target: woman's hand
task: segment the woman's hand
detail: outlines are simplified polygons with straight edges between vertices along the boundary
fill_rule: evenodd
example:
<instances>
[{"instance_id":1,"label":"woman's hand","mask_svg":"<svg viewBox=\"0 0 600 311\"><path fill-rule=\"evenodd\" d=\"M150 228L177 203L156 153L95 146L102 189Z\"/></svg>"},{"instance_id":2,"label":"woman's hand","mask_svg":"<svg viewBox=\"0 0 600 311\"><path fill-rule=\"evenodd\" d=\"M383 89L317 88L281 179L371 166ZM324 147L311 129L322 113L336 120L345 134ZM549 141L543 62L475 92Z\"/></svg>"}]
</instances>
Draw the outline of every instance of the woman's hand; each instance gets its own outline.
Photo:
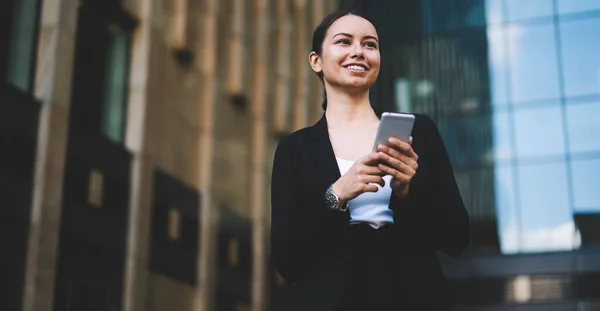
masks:
<instances>
[{"instance_id":1,"label":"woman's hand","mask_svg":"<svg viewBox=\"0 0 600 311\"><path fill-rule=\"evenodd\" d=\"M348 202L364 192L377 192L378 190L377 184L383 187L385 183L382 176L387 175L376 165L381 159L381 154L377 152L373 152L356 161L350 169L332 185L332 190L339 198L342 203Z\"/></svg>"},{"instance_id":2,"label":"woman's hand","mask_svg":"<svg viewBox=\"0 0 600 311\"><path fill-rule=\"evenodd\" d=\"M408 195L410 182L414 176L418 167L418 156L412 148L413 137L409 138L408 142L404 142L397 138L392 137L388 141L390 146L381 144L377 147L382 161L378 164L378 168L386 174L393 176L390 185L395 195L401 198L405 198Z\"/></svg>"}]
</instances>

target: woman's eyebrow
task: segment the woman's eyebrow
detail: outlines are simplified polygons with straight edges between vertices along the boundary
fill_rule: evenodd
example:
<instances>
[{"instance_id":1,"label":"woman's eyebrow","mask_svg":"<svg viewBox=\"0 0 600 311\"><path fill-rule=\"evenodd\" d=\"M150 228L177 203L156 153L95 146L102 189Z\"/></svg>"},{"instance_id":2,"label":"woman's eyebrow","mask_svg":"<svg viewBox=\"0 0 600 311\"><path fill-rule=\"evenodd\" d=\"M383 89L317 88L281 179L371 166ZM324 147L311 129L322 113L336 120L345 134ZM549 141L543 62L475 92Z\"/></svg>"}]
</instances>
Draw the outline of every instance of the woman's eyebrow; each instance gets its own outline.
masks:
<instances>
[{"instance_id":1,"label":"woman's eyebrow","mask_svg":"<svg viewBox=\"0 0 600 311\"><path fill-rule=\"evenodd\" d=\"M346 33L338 33L334 35L333 38L335 38L335 37L340 35L345 36L352 38L354 37L353 35ZM368 35L363 38L364 39L375 39L373 40L378 41L377 37Z\"/></svg>"}]
</instances>

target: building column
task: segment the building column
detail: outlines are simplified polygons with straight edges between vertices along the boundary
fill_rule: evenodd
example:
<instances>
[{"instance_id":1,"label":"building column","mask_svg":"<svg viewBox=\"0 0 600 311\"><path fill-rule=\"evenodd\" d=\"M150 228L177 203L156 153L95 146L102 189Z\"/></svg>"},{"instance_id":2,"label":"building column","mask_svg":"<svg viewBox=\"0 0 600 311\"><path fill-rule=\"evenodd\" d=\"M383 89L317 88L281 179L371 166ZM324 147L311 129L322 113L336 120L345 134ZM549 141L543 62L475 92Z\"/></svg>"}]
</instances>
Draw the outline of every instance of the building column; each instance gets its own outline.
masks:
<instances>
[{"instance_id":1,"label":"building column","mask_svg":"<svg viewBox=\"0 0 600 311\"><path fill-rule=\"evenodd\" d=\"M294 41L293 71L296 77L294 85L293 97L292 101L293 105L293 117L292 122L293 126L293 130L297 130L306 126L307 114L307 76L309 68L307 68L308 64L308 50L311 49L306 47L307 37L306 31L307 11L307 0L293 0L294 10Z\"/></svg>"},{"instance_id":2,"label":"building column","mask_svg":"<svg viewBox=\"0 0 600 311\"><path fill-rule=\"evenodd\" d=\"M227 90L230 95L242 93L243 89L244 75L243 76L244 61L244 45L246 14L246 6L247 0L233 0L233 12L231 16L231 29L229 37L229 52L227 80Z\"/></svg>"},{"instance_id":3,"label":"building column","mask_svg":"<svg viewBox=\"0 0 600 311\"><path fill-rule=\"evenodd\" d=\"M147 299L149 276L149 243L151 216L152 190L152 158L148 149L149 128L151 127L152 103L157 100L153 90L158 87L156 72L153 68L152 55L155 42L159 36L160 26L156 24L155 0L141 0L133 2L129 9L139 20L139 24L132 42L131 71L129 81L128 115L126 137L125 143L132 156L132 164L129 207L130 206L124 276L123 303L123 311L142 311L147 310L146 303Z\"/></svg>"},{"instance_id":4,"label":"building column","mask_svg":"<svg viewBox=\"0 0 600 311\"><path fill-rule=\"evenodd\" d=\"M212 173L214 142L214 130L216 87L217 42L218 26L218 0L204 0L200 9L201 15L197 18L200 37L196 42L195 51L198 56L197 69L200 75L200 84L198 88L198 102L200 114L197 118L200 122L200 136L199 149L200 163L199 182L201 193L200 239L198 265L198 284L194 302L195 310L204 311L212 310L214 303L213 297L216 292L215 272L216 262L215 242L217 233L216 228L216 210L211 200L212 188Z\"/></svg>"},{"instance_id":5,"label":"building column","mask_svg":"<svg viewBox=\"0 0 600 311\"><path fill-rule=\"evenodd\" d=\"M269 71L268 46L268 24L269 18L266 0L254 0L255 23L254 28L255 40L254 44L253 77L251 108L251 159L251 176L250 207L252 223L252 247L253 251L252 280L252 311L266 311L266 296L267 250L267 211L265 202L266 160L267 143L266 139L267 127L267 75Z\"/></svg>"},{"instance_id":6,"label":"building column","mask_svg":"<svg viewBox=\"0 0 600 311\"><path fill-rule=\"evenodd\" d=\"M279 134L290 131L289 121L290 107L290 83L291 75L290 71L292 58L290 57L291 51L291 45L290 43L292 36L290 16L289 0L280 0L276 2L276 23L277 27L276 34L276 58L277 70L276 74L274 94L273 125L273 130Z\"/></svg>"},{"instance_id":7,"label":"building column","mask_svg":"<svg viewBox=\"0 0 600 311\"><path fill-rule=\"evenodd\" d=\"M35 83L35 95L42 103L40 115L38 141L36 155L33 197L30 228L28 242L23 311L49 311L53 310L54 284L56 274L62 202L63 182L66 154L71 86L78 4L78 0L44 0L42 5Z\"/></svg>"},{"instance_id":8,"label":"building column","mask_svg":"<svg viewBox=\"0 0 600 311\"><path fill-rule=\"evenodd\" d=\"M312 88L313 92L311 98L310 107L309 111L311 111L311 123L318 121L322 117L323 111L321 107L321 104L323 100L323 93L324 91L322 83L318 77L314 73L310 79L310 83L314 86ZM312 32L316 28L323 18L324 16L325 7L326 3L321 0L312 0L312 15L311 30L310 34L312 36ZM312 45L312 37L311 38L310 43Z\"/></svg>"}]
</instances>

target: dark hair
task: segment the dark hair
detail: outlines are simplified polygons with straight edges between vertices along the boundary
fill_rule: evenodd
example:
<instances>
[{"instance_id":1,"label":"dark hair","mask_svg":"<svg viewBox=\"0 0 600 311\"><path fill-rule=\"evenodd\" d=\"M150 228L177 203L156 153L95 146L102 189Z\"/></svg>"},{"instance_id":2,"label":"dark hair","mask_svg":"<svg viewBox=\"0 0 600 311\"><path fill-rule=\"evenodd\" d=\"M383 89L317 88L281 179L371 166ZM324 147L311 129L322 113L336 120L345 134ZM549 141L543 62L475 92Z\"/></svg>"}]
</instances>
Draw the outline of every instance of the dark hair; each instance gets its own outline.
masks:
<instances>
[{"instance_id":1,"label":"dark hair","mask_svg":"<svg viewBox=\"0 0 600 311\"><path fill-rule=\"evenodd\" d=\"M343 10L338 10L326 16L316 28L313 34L312 43L312 51L321 56L323 44L325 37L326 33L332 24L338 19L347 15L353 15L361 17L372 23L367 17L361 13L357 11L349 9L341 9ZM326 92L324 89L324 99L322 105L323 110L326 110L327 106L327 99ZM324 82L323 73L321 72L316 73L323 83Z\"/></svg>"}]
</instances>

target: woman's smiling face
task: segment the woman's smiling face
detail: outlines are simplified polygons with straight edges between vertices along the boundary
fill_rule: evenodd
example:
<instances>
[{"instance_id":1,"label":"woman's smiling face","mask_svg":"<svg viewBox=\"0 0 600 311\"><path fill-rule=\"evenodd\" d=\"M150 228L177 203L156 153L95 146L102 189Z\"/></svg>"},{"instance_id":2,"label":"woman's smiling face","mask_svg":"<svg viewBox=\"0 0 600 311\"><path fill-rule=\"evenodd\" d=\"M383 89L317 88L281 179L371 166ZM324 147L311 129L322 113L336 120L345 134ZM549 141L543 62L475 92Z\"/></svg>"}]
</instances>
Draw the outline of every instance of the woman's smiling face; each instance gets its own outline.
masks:
<instances>
[{"instance_id":1,"label":"woman's smiling face","mask_svg":"<svg viewBox=\"0 0 600 311\"><path fill-rule=\"evenodd\" d=\"M378 37L375 27L367 20L355 15L347 15L338 19L330 26L325 35L320 55L311 53L311 65L314 71L323 73L325 83L335 88L350 89L368 89L373 85L378 76L380 65L380 57Z\"/></svg>"}]
</instances>

